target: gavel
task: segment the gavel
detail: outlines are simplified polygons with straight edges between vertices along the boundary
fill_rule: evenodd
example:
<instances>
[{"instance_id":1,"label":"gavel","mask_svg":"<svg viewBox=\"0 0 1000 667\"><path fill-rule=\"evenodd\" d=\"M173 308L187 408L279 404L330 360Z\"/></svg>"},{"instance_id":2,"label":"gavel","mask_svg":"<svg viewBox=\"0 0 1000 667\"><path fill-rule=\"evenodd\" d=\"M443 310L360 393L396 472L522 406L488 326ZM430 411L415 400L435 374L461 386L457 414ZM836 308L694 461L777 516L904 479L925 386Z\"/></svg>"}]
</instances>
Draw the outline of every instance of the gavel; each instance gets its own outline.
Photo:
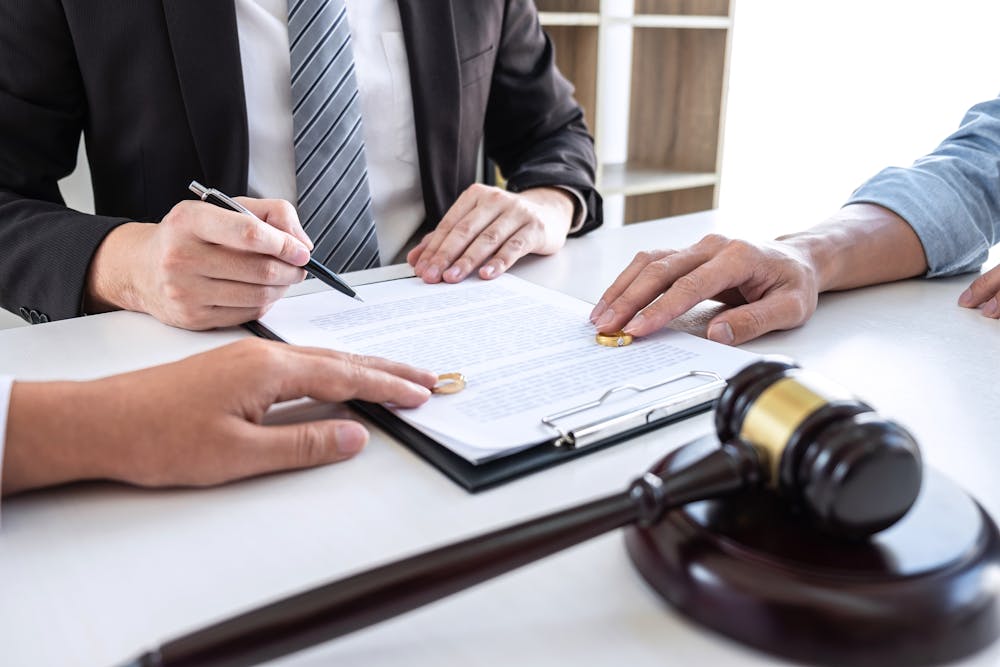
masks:
<instances>
[{"instance_id":1,"label":"gavel","mask_svg":"<svg viewBox=\"0 0 1000 667\"><path fill-rule=\"evenodd\" d=\"M923 475L917 442L903 427L878 415L872 408L843 390L784 359L771 356L747 366L730 379L716 404L715 427L720 444L685 467L666 473L661 461L622 492L381 566L278 601L173 640L127 664L133 667L234 667L257 664L341 636L414 609L614 529L635 524L646 527L655 523L669 510L696 501L721 497L763 487L771 489L818 529L846 540L858 540L891 526L910 509L919 492Z\"/></svg>"}]
</instances>

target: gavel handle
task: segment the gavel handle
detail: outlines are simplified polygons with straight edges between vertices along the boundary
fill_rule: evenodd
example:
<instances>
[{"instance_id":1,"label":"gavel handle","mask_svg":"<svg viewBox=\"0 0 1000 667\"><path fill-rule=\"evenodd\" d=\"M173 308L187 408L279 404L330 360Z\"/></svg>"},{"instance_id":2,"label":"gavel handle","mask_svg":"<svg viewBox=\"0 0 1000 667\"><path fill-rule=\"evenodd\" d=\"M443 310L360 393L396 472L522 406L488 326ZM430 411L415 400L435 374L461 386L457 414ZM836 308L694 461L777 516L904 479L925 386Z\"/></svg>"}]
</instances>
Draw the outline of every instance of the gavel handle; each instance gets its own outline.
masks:
<instances>
[{"instance_id":1,"label":"gavel handle","mask_svg":"<svg viewBox=\"0 0 1000 667\"><path fill-rule=\"evenodd\" d=\"M654 522L665 509L702 497L711 497L743 488L756 478L746 452L724 446L664 480L650 472L634 481L626 491L371 569L253 610L169 642L131 662L128 667L239 667L254 665L338 637L414 609L614 529L637 521Z\"/></svg>"}]
</instances>

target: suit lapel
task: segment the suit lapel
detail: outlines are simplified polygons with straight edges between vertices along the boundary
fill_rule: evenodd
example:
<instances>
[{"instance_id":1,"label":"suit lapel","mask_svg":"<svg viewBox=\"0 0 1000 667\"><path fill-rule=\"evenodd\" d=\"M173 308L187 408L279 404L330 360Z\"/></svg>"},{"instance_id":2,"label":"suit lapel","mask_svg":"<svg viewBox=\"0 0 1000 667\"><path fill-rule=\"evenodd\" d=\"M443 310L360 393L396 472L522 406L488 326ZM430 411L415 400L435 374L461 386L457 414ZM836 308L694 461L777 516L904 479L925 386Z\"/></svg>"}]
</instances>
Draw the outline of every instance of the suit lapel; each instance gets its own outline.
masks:
<instances>
[{"instance_id":1,"label":"suit lapel","mask_svg":"<svg viewBox=\"0 0 1000 667\"><path fill-rule=\"evenodd\" d=\"M232 194L246 193L249 154L245 97L234 3L230 0L163 0L164 11L184 104L206 184Z\"/></svg>"},{"instance_id":2,"label":"suit lapel","mask_svg":"<svg viewBox=\"0 0 1000 667\"><path fill-rule=\"evenodd\" d=\"M451 0L398 0L401 20L409 64L422 186L429 224L434 227L458 194L458 146L461 121L460 86L460 69L457 40L453 38L455 26Z\"/></svg>"}]
</instances>

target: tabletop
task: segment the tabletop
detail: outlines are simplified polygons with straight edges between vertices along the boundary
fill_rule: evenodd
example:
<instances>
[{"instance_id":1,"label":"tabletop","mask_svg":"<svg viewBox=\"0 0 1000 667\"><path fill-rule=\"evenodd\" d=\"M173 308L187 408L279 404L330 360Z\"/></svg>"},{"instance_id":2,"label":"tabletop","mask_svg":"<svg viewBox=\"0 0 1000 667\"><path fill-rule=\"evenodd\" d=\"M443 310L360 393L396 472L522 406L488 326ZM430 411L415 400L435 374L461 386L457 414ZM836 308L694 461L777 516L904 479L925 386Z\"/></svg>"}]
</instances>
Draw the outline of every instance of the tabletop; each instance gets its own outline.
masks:
<instances>
[{"instance_id":1,"label":"tabletop","mask_svg":"<svg viewBox=\"0 0 1000 667\"><path fill-rule=\"evenodd\" d=\"M712 430L710 415L704 414L479 494L469 495L396 441L374 428L368 448L352 461L312 470L278 474L205 490L144 490L108 483L77 484L4 500L0 543L0 663L7 665L111 666L182 633L249 608L371 566L620 489L668 451ZM620 532L616 531L401 617L281 660L281 665L552 665L668 664L767 665L784 663L696 626L673 611L645 586L627 557ZM782 353L852 390L880 413L905 425L921 444L925 461L964 487L993 515L999 517L1000 421L1000 323L955 305L972 275L940 280L913 280L822 296L817 314L803 327L766 336L743 346L754 353ZM91 378L173 360L248 336L241 328L196 333L170 328L140 314L122 312L0 331L0 371L26 379ZM569 242L557 256L522 260L512 273L593 303L638 250L688 245L711 230L742 236L737 215L713 211L595 232ZM714 310L709 303L679 324L697 334ZM984 667L1000 663L1000 645L960 663ZM389 267L347 277L353 282L400 274L406 267Z\"/></svg>"}]
</instances>

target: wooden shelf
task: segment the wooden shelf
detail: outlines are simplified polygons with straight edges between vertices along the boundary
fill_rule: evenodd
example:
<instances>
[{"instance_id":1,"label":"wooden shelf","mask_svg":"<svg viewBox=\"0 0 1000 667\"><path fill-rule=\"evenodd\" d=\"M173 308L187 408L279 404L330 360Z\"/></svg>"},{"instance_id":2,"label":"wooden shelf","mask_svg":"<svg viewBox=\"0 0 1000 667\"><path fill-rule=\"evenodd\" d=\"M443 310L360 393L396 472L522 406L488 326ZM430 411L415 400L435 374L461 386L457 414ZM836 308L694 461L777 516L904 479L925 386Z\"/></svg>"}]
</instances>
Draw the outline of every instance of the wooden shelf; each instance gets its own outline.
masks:
<instances>
[{"instance_id":1,"label":"wooden shelf","mask_svg":"<svg viewBox=\"0 0 1000 667\"><path fill-rule=\"evenodd\" d=\"M600 190L605 195L623 194L627 196L640 195L717 185L718 179L717 174L713 172L687 172L625 163L627 164L606 164L602 166Z\"/></svg>"},{"instance_id":2,"label":"wooden shelf","mask_svg":"<svg viewBox=\"0 0 1000 667\"><path fill-rule=\"evenodd\" d=\"M714 208L720 183L720 160L734 4L732 0L635 0L626 7L594 0L536 0L541 22L553 42L558 67L575 86L575 96L584 109L586 122L594 135L599 165L598 190L609 200L604 212L607 223L613 225Z\"/></svg>"}]
</instances>

